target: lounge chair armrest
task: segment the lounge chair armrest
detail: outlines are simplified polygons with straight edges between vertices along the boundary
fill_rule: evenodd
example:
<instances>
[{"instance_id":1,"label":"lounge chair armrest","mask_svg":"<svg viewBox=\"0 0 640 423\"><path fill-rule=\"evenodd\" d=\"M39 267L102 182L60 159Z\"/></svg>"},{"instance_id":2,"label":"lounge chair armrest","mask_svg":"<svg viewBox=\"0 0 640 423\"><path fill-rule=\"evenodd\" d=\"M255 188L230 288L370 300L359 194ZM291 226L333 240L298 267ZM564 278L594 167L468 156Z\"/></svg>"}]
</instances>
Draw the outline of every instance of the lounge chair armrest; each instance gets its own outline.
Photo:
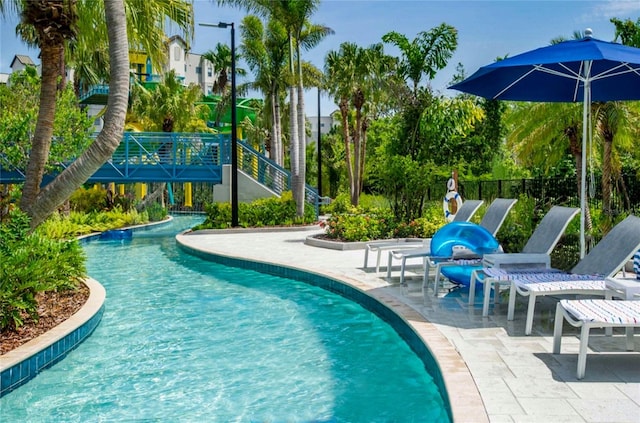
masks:
<instances>
[{"instance_id":1,"label":"lounge chair armrest","mask_svg":"<svg viewBox=\"0 0 640 423\"><path fill-rule=\"evenodd\" d=\"M538 267L541 265L547 268L550 268L550 256L546 254L511 253L503 253L499 254L485 254L483 257L483 267L495 267L499 268L503 267L514 266L522 267L528 265L533 265L533 267Z\"/></svg>"}]
</instances>

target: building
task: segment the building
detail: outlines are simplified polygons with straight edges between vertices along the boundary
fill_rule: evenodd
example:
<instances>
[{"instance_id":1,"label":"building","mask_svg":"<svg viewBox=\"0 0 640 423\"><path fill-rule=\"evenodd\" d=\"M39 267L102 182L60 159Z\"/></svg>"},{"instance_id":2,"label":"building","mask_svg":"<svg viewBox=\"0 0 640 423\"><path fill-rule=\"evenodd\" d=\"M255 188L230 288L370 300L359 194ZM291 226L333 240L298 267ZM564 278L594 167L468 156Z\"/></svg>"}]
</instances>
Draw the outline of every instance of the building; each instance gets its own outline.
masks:
<instances>
[{"instance_id":1,"label":"building","mask_svg":"<svg viewBox=\"0 0 640 423\"><path fill-rule=\"evenodd\" d=\"M168 60L164 69L163 73L173 70L178 77L181 77L185 85L195 84L199 85L204 95L211 95L213 92L213 86L217 77L213 64L200 55L189 52L189 47L185 40L177 34L168 39L167 45L168 51Z\"/></svg>"},{"instance_id":2,"label":"building","mask_svg":"<svg viewBox=\"0 0 640 423\"><path fill-rule=\"evenodd\" d=\"M11 63L10 67L12 72L16 72L24 70L28 66L36 66L30 57L25 55L15 55Z\"/></svg>"},{"instance_id":3,"label":"building","mask_svg":"<svg viewBox=\"0 0 640 423\"><path fill-rule=\"evenodd\" d=\"M318 137L318 117L316 116L306 117L310 124L311 130L311 134L307 136L306 143L308 145L312 143L317 143ZM320 132L323 136L329 133L332 128L338 124L331 116L320 116Z\"/></svg>"}]
</instances>

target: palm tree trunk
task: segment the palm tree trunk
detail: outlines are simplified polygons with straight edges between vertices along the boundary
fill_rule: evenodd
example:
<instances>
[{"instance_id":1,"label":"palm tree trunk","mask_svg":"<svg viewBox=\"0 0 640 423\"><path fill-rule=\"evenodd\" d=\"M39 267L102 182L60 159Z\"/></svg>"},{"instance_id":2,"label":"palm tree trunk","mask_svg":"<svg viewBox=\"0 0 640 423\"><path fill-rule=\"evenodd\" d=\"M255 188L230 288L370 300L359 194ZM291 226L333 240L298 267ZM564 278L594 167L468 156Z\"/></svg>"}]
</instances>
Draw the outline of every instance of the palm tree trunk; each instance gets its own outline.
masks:
<instances>
[{"instance_id":1,"label":"palm tree trunk","mask_svg":"<svg viewBox=\"0 0 640 423\"><path fill-rule=\"evenodd\" d=\"M271 118L272 124L270 130L271 142L271 146L270 157L276 164L281 165L279 161L279 146L277 122L277 118L278 112L276 108L276 99L272 92L270 95L271 107Z\"/></svg>"},{"instance_id":2,"label":"palm tree trunk","mask_svg":"<svg viewBox=\"0 0 640 423\"><path fill-rule=\"evenodd\" d=\"M122 137L129 93L129 63L125 11L123 0L104 0L105 15L108 32L110 63L110 76L109 95L104 127L90 147L66 169L40 192L35 201L30 208L31 226L36 227L42 222L98 169L113 153L118 146ZM45 61L43 57L43 68Z\"/></svg>"},{"instance_id":3,"label":"palm tree trunk","mask_svg":"<svg viewBox=\"0 0 640 423\"><path fill-rule=\"evenodd\" d=\"M297 206L297 217L304 217L305 199L306 175L306 121L304 111L304 89L303 85L299 43L297 43L297 56L298 78L298 83L297 92L298 96L297 107L298 131L298 136L299 150L298 154L299 166L299 174L300 182L296 189L298 189L297 196L300 200L296 202Z\"/></svg>"},{"instance_id":4,"label":"palm tree trunk","mask_svg":"<svg viewBox=\"0 0 640 423\"><path fill-rule=\"evenodd\" d=\"M602 209L605 216L612 218L611 200L612 186L612 168L611 163L612 145L613 141L612 137L605 136L603 148L602 173Z\"/></svg>"},{"instance_id":5,"label":"palm tree trunk","mask_svg":"<svg viewBox=\"0 0 640 423\"><path fill-rule=\"evenodd\" d=\"M363 179L364 175L366 154L367 136L368 124L369 126L368 118L365 118L362 123L362 130L361 143L360 154L361 158L360 163L360 168L359 170L360 174L359 179L360 183L359 190L359 195L363 194L362 193L363 187Z\"/></svg>"},{"instance_id":6,"label":"palm tree trunk","mask_svg":"<svg viewBox=\"0 0 640 423\"><path fill-rule=\"evenodd\" d=\"M349 131L348 112L348 102L346 99L342 99L339 104L340 114L341 112L342 128L344 145L345 153L345 159L350 190L350 193L353 193L355 188L354 181L354 172L351 157L351 152ZM352 204L353 206L353 197L351 197Z\"/></svg>"},{"instance_id":7,"label":"palm tree trunk","mask_svg":"<svg viewBox=\"0 0 640 423\"><path fill-rule=\"evenodd\" d=\"M57 90L57 79L59 71L59 61L63 51L62 45L43 44L41 52L42 74L41 80L40 105L25 177L25 182L21 199L20 208L33 218L32 209L39 193L45 167L49 154L53 132L53 125L55 114Z\"/></svg>"},{"instance_id":8,"label":"palm tree trunk","mask_svg":"<svg viewBox=\"0 0 640 423\"><path fill-rule=\"evenodd\" d=\"M289 99L290 137L290 156L291 178L291 187L294 200L297 206L303 200L298 195L300 182L301 184L299 166L300 162L299 155L298 128L296 110L296 87L294 82L292 81L289 87ZM289 34L289 50L290 54L289 59L290 75L295 75L293 55L294 51L293 46L293 40L291 34Z\"/></svg>"}]
</instances>

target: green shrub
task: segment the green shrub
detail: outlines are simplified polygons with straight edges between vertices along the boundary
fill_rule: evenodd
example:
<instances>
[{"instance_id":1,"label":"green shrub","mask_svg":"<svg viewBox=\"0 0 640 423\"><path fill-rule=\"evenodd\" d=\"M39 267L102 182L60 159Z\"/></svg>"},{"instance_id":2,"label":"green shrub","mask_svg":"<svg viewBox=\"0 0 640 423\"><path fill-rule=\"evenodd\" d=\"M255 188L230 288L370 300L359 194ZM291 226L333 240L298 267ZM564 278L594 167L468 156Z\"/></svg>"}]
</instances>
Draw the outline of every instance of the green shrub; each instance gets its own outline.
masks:
<instances>
[{"instance_id":1,"label":"green shrub","mask_svg":"<svg viewBox=\"0 0 640 423\"><path fill-rule=\"evenodd\" d=\"M167 209L159 203L153 203L144 209L147 213L151 222L155 222L164 220L168 213Z\"/></svg>"},{"instance_id":2,"label":"green shrub","mask_svg":"<svg viewBox=\"0 0 640 423\"><path fill-rule=\"evenodd\" d=\"M347 206L348 212L335 212L325 221L326 234L329 238L349 242L359 241L364 242L378 239L401 238L429 238L441 227L446 223L440 202L432 202L424 207L424 216L408 223L398 222L390 208L374 208L368 209L360 207Z\"/></svg>"},{"instance_id":3,"label":"green shrub","mask_svg":"<svg viewBox=\"0 0 640 423\"><path fill-rule=\"evenodd\" d=\"M326 231L326 235L330 238L348 242L359 241L368 241L376 239L384 239L393 237L395 233L397 226L394 216L390 209L375 209L368 212L354 213L333 213L324 224Z\"/></svg>"},{"instance_id":4,"label":"green shrub","mask_svg":"<svg viewBox=\"0 0 640 423\"><path fill-rule=\"evenodd\" d=\"M65 216L59 213L55 213L36 229L36 231L47 238L56 239L72 239L78 236L87 234L136 225L148 222L149 218L146 211L138 212L134 209L124 212L117 206L111 210L98 212L84 213L72 211L69 216Z\"/></svg>"},{"instance_id":5,"label":"green shrub","mask_svg":"<svg viewBox=\"0 0 640 423\"><path fill-rule=\"evenodd\" d=\"M81 187L74 192L69 199L72 210L86 213L102 211L106 209L108 205L107 200L107 191L101 187L93 187L89 189L83 188Z\"/></svg>"},{"instance_id":6,"label":"green shrub","mask_svg":"<svg viewBox=\"0 0 640 423\"><path fill-rule=\"evenodd\" d=\"M16 210L11 213L7 222L0 227L0 331L20 327L26 315L38 321L36 296L38 292L75 289L80 281L86 277L85 257L82 249L77 241L58 241L50 239L38 233L29 233L29 221L23 213Z\"/></svg>"},{"instance_id":7,"label":"green shrub","mask_svg":"<svg viewBox=\"0 0 640 423\"><path fill-rule=\"evenodd\" d=\"M299 219L296 215L296 205L293 199L291 192L284 192L281 197L272 197L264 199L260 199L250 203L239 203L238 208L238 222L240 227L288 226L294 225L314 223L316 220L314 206L306 204L304 217ZM205 205L206 218L204 222L194 228L194 230L205 229L223 229L231 227L231 207L230 203L214 203Z\"/></svg>"}]
</instances>

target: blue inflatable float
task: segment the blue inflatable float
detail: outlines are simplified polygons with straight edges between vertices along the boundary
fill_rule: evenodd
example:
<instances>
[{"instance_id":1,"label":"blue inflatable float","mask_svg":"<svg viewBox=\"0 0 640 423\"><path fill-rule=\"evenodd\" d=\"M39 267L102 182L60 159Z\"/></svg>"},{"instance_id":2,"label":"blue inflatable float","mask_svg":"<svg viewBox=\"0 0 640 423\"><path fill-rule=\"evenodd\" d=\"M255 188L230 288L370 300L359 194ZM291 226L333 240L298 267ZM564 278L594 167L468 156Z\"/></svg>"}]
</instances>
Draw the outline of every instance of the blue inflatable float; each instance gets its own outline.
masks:
<instances>
[{"instance_id":1,"label":"blue inflatable float","mask_svg":"<svg viewBox=\"0 0 640 423\"><path fill-rule=\"evenodd\" d=\"M454 247L463 247L468 249L478 255L493 253L499 251L499 243L492 234L483 227L477 224L469 222L451 222L443 227L434 234L431 243L431 250L433 256L449 257L453 256ZM451 281L458 284L469 286L471 278L472 271L480 266L442 266L442 274Z\"/></svg>"}]
</instances>

